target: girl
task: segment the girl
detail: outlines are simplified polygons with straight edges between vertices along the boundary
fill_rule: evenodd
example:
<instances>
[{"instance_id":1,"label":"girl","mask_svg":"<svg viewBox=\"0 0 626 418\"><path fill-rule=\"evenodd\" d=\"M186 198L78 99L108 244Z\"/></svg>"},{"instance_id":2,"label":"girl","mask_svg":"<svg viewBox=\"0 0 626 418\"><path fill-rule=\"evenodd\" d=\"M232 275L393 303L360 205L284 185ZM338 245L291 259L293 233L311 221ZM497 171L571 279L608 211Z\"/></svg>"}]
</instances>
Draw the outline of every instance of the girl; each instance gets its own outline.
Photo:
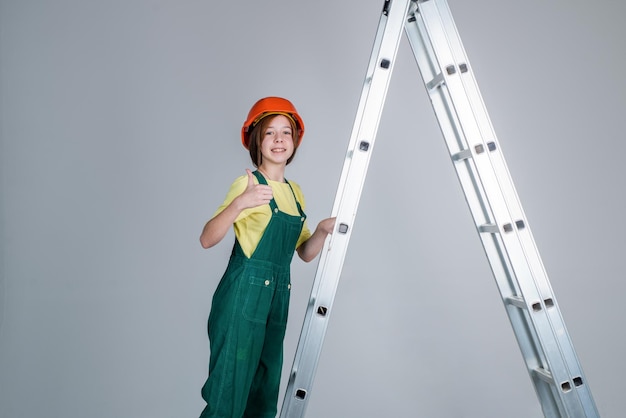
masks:
<instances>
[{"instance_id":1,"label":"girl","mask_svg":"<svg viewBox=\"0 0 626 418\"><path fill-rule=\"evenodd\" d=\"M222 240L233 224L236 238L227 268L214 294L208 324L210 347L209 376L202 389L202 395L207 404L200 418L218 417L223 418L275 418L277 411L278 392L282 368L283 348L290 294L290 264L295 250L303 261L309 262L319 254L326 238L334 230L335 218L329 218L320 222L312 234L307 226L302 192L298 184L286 180L284 176L285 168L293 159L304 134L304 123L292 103L281 97L266 97L254 103L242 128L242 143L249 152L256 171L246 170L246 174L235 180L224 202L204 227L200 239L203 248L210 248Z\"/></svg>"}]
</instances>

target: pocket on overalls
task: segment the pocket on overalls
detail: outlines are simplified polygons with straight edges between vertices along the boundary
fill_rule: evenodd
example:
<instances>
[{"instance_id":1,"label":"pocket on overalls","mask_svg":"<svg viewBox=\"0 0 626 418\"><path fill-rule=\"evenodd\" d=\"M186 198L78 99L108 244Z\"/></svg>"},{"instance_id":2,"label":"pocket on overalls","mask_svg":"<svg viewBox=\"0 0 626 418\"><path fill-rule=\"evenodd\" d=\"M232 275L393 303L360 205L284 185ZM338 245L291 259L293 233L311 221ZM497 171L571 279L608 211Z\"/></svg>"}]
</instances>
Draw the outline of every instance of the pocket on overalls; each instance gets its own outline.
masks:
<instances>
[{"instance_id":1,"label":"pocket on overalls","mask_svg":"<svg viewBox=\"0 0 626 418\"><path fill-rule=\"evenodd\" d=\"M285 280L277 280L278 283L274 298L273 306L269 316L269 324L281 327L285 327L287 323L288 317L291 285L288 278Z\"/></svg>"},{"instance_id":2,"label":"pocket on overalls","mask_svg":"<svg viewBox=\"0 0 626 418\"><path fill-rule=\"evenodd\" d=\"M243 309L243 314L244 318L250 321L259 323L266 324L274 295L275 287L275 282L271 276L264 277L256 276L251 276L246 291L247 293Z\"/></svg>"}]
</instances>

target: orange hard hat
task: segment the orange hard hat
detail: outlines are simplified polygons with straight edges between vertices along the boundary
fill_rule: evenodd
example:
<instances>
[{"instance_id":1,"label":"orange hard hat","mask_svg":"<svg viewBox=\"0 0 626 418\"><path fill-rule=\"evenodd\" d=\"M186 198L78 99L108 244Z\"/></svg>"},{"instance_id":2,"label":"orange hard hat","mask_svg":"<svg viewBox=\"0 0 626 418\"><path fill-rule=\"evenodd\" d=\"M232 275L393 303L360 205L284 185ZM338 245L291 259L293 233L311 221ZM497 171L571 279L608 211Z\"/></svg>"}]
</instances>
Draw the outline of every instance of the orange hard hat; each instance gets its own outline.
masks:
<instances>
[{"instance_id":1,"label":"orange hard hat","mask_svg":"<svg viewBox=\"0 0 626 418\"><path fill-rule=\"evenodd\" d=\"M266 97L257 101L250 110L247 118L242 127L241 134L243 146L247 149L249 148L249 135L252 127L257 124L260 120L266 116L282 114L287 116L294 120L299 134L299 142L295 145L299 145L304 134L304 123L293 104L289 100L279 97Z\"/></svg>"}]
</instances>

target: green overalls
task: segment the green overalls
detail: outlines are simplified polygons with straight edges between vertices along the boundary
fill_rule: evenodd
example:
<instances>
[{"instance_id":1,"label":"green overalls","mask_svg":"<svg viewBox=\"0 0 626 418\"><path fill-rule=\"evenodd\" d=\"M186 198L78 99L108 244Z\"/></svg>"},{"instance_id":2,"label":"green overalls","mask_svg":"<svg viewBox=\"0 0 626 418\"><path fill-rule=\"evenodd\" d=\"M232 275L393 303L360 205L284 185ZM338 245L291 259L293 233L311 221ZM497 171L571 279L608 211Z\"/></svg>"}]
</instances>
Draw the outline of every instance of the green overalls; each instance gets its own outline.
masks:
<instances>
[{"instance_id":1,"label":"green overalls","mask_svg":"<svg viewBox=\"0 0 626 418\"><path fill-rule=\"evenodd\" d=\"M305 219L300 203L296 201L300 216L293 216L280 211L273 198L269 204L273 214L253 254L248 259L236 240L226 271L214 294L208 324L210 348L209 376L202 389L202 395L207 405L199 418L274 418L277 413L277 404L283 359L283 341L285 334L288 313L290 290L290 265ZM267 185L265 179L259 172L254 171L259 183Z\"/></svg>"}]
</instances>

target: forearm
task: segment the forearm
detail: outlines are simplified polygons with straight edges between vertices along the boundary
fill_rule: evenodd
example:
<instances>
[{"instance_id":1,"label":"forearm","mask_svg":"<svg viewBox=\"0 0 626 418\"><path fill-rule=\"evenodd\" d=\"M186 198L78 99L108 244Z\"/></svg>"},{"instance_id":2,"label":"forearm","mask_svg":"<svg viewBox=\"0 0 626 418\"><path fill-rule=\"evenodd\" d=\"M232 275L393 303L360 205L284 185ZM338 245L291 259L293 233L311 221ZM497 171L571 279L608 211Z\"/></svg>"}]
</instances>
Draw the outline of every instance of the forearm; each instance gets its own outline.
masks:
<instances>
[{"instance_id":1,"label":"forearm","mask_svg":"<svg viewBox=\"0 0 626 418\"><path fill-rule=\"evenodd\" d=\"M273 197L271 186L265 185L255 184L254 177L250 170L246 169L248 180L245 190L231 201L226 208L212 219L206 223L200 237L200 241L203 248L209 248L220 242L224 237L232 225L244 209L257 207L263 205L268 204Z\"/></svg>"},{"instance_id":2,"label":"forearm","mask_svg":"<svg viewBox=\"0 0 626 418\"><path fill-rule=\"evenodd\" d=\"M336 218L333 217L322 220L318 225L312 236L298 247L297 252L301 259L306 262L309 262L317 256L323 247L326 237L333 232Z\"/></svg>"},{"instance_id":3,"label":"forearm","mask_svg":"<svg viewBox=\"0 0 626 418\"><path fill-rule=\"evenodd\" d=\"M326 238L328 234L325 232L318 229L311 235L311 237L300 245L297 250L299 256L303 261L308 262L312 261L319 253L323 247Z\"/></svg>"},{"instance_id":4,"label":"forearm","mask_svg":"<svg viewBox=\"0 0 626 418\"><path fill-rule=\"evenodd\" d=\"M237 198L221 212L205 224L200 237L201 246L206 249L212 247L218 243L223 239L234 222L241 212L242 210L237 204Z\"/></svg>"}]
</instances>

